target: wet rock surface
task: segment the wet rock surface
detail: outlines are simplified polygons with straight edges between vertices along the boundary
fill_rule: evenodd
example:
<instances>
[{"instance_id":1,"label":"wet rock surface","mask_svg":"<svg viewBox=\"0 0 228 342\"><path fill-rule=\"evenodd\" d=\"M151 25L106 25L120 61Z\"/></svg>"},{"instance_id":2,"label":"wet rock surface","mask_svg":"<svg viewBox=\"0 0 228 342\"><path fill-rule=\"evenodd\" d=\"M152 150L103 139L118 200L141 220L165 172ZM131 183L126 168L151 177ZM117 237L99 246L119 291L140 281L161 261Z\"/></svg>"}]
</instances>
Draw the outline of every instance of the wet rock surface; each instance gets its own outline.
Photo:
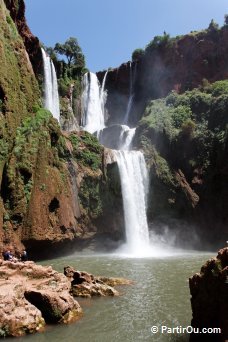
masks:
<instances>
[{"instance_id":1,"label":"wet rock surface","mask_svg":"<svg viewBox=\"0 0 228 342\"><path fill-rule=\"evenodd\" d=\"M200 273L197 273L189 279L190 292L192 297L191 300L192 310L193 316L191 325L195 328L203 329L204 328L220 328L222 333L216 334L207 334L203 335L197 334L191 335L190 341L212 341L214 342L219 341L224 342L228 340L228 247L219 250L217 257L209 260L202 266Z\"/></svg>"},{"instance_id":2,"label":"wet rock surface","mask_svg":"<svg viewBox=\"0 0 228 342\"><path fill-rule=\"evenodd\" d=\"M66 323L71 323L79 319L82 315L82 310L80 306L73 296L90 298L96 296L118 296L119 292L112 286L121 285L131 285L132 281L121 278L111 278L100 276L95 276L86 272L82 272L75 270L70 266L64 267L64 274L54 271L51 266L44 266L38 265L31 261L22 262L20 261L4 261L0 259L0 337L5 337L12 336L16 337L35 332L42 331L46 324Z\"/></svg>"},{"instance_id":3,"label":"wet rock surface","mask_svg":"<svg viewBox=\"0 0 228 342\"><path fill-rule=\"evenodd\" d=\"M129 285L133 283L129 280L121 278L110 278L98 276L95 276L86 272L82 272L75 270L72 267L68 266L64 268L64 273L68 278L71 282L71 291L73 296L80 297L86 297L90 298L94 296L119 296L119 291L115 290L113 286L120 285Z\"/></svg>"},{"instance_id":4,"label":"wet rock surface","mask_svg":"<svg viewBox=\"0 0 228 342\"><path fill-rule=\"evenodd\" d=\"M9 336L21 336L29 333L33 333L42 329L46 323L70 323L78 319L82 315L82 310L80 306L69 293L71 285L69 281L64 275L53 270L51 266L47 267L37 265L33 262L18 262L4 261L0 260L0 329L2 337Z\"/></svg>"}]
</instances>

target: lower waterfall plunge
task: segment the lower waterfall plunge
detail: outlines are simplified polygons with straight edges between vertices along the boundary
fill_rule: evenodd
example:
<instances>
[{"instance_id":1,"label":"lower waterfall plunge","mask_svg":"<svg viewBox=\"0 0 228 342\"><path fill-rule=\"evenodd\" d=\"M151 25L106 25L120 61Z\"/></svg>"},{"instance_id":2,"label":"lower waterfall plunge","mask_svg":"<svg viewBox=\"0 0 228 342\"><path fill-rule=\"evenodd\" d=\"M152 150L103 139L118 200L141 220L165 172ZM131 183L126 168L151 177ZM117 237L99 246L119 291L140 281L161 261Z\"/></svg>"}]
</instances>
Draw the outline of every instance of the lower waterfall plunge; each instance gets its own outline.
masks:
<instances>
[{"instance_id":1,"label":"lower waterfall plunge","mask_svg":"<svg viewBox=\"0 0 228 342\"><path fill-rule=\"evenodd\" d=\"M126 238L126 242L125 249L126 253L136 256L144 255L149 253L150 249L149 235L146 212L146 200L148 185L148 175L143 154L139 151L123 151L113 151L116 158L120 174L124 211L124 215Z\"/></svg>"}]
</instances>

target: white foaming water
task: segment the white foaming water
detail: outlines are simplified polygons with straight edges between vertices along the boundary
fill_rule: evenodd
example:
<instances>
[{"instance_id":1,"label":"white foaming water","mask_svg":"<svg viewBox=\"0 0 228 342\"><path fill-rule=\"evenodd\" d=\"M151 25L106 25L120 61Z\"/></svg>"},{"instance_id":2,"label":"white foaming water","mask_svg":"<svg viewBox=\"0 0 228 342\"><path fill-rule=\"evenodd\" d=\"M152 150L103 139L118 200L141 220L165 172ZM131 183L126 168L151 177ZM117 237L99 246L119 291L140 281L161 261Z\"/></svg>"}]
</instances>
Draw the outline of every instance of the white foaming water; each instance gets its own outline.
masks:
<instances>
[{"instance_id":1,"label":"white foaming water","mask_svg":"<svg viewBox=\"0 0 228 342\"><path fill-rule=\"evenodd\" d=\"M143 154L139 151L113 151L119 168L121 183L124 211L125 228L126 234L126 244L120 251L121 253L133 255L134 257L147 256L151 254L149 235L146 212L146 200L148 184L148 174Z\"/></svg>"},{"instance_id":2,"label":"white foaming water","mask_svg":"<svg viewBox=\"0 0 228 342\"><path fill-rule=\"evenodd\" d=\"M129 151L131 147L133 138L135 134L136 128L131 128L131 130L128 126L124 125L121 125L122 131L120 135L119 144L119 149L121 150L125 150Z\"/></svg>"},{"instance_id":3,"label":"white foaming water","mask_svg":"<svg viewBox=\"0 0 228 342\"><path fill-rule=\"evenodd\" d=\"M102 83L102 85L100 93L100 98L102 109L102 110L104 117L104 123L106 119L106 113L105 106L107 98L107 91L105 90L106 80L108 74L108 70L107 70L104 76Z\"/></svg>"},{"instance_id":4,"label":"white foaming water","mask_svg":"<svg viewBox=\"0 0 228 342\"><path fill-rule=\"evenodd\" d=\"M58 86L56 73L54 65L51 59L46 53L43 48L42 51L43 62L44 68L44 107L50 111L52 113L53 117L60 121L60 112L59 101Z\"/></svg>"},{"instance_id":5,"label":"white foaming water","mask_svg":"<svg viewBox=\"0 0 228 342\"><path fill-rule=\"evenodd\" d=\"M95 132L99 131L105 127L105 110L106 92L104 91L106 76L107 78L107 72L105 75L103 84L101 89L96 74L89 72L84 75L83 79L83 83L82 106L82 125L85 130L91 133L95 133Z\"/></svg>"}]
</instances>

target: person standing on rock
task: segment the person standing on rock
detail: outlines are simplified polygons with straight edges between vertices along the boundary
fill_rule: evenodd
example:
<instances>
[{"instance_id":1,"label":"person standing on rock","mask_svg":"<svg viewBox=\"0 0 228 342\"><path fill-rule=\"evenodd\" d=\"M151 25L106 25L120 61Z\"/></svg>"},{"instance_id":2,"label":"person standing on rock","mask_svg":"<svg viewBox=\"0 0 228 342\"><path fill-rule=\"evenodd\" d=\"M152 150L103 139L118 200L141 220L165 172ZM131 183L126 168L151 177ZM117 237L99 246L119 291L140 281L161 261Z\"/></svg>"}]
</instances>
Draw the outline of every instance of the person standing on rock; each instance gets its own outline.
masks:
<instances>
[{"instance_id":1,"label":"person standing on rock","mask_svg":"<svg viewBox=\"0 0 228 342\"><path fill-rule=\"evenodd\" d=\"M5 252L4 251L3 256L5 261L12 261L13 257L13 256L10 250L9 250Z\"/></svg>"},{"instance_id":2,"label":"person standing on rock","mask_svg":"<svg viewBox=\"0 0 228 342\"><path fill-rule=\"evenodd\" d=\"M27 252L26 250L23 250L21 256L21 261L28 261L28 257Z\"/></svg>"}]
</instances>

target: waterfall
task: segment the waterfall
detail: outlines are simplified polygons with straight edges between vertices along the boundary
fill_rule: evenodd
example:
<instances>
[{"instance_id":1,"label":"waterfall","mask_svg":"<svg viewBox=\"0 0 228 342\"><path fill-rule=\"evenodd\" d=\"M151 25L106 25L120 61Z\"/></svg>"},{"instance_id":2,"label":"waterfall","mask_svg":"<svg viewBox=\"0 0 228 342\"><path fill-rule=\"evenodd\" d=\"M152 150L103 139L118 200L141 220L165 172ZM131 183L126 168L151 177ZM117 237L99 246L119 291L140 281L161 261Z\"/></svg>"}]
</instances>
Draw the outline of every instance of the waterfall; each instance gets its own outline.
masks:
<instances>
[{"instance_id":1,"label":"waterfall","mask_svg":"<svg viewBox=\"0 0 228 342\"><path fill-rule=\"evenodd\" d=\"M82 125L85 130L91 133L95 133L95 132L99 131L105 127L105 111L106 93L104 89L105 85L105 81L107 76L107 72L106 72L103 83L101 88L97 77L95 73L89 72L84 75L83 80L82 106Z\"/></svg>"},{"instance_id":2,"label":"waterfall","mask_svg":"<svg viewBox=\"0 0 228 342\"><path fill-rule=\"evenodd\" d=\"M106 81L108 73L108 70L107 70L104 76L102 83L102 85L100 93L100 98L102 110L104 118L104 123L106 120L106 113L105 106L107 98L107 91L105 89Z\"/></svg>"},{"instance_id":3,"label":"waterfall","mask_svg":"<svg viewBox=\"0 0 228 342\"><path fill-rule=\"evenodd\" d=\"M117 150L113 149L113 154L118 166L120 175L123 202L126 237L125 252L133 256L144 256L150 254L149 233L146 212L146 202L148 190L148 175L145 161L142 152L131 150L136 128L130 128L126 125L116 125L105 127L105 105L106 99L105 84L107 73L105 74L101 88L95 74L89 73L84 75L83 82L83 92L82 99L83 117L82 124L83 128L91 133L95 133L100 142L109 147L115 145ZM131 87L130 91L132 96L132 100L129 99L129 106L131 106L133 98L133 79L131 70Z\"/></svg>"},{"instance_id":4,"label":"waterfall","mask_svg":"<svg viewBox=\"0 0 228 342\"><path fill-rule=\"evenodd\" d=\"M54 65L51 59L46 53L43 48L42 50L41 48L42 52L44 71L44 107L50 111L52 113L53 117L60 121L60 114L59 101L58 86L56 73Z\"/></svg>"},{"instance_id":5,"label":"waterfall","mask_svg":"<svg viewBox=\"0 0 228 342\"><path fill-rule=\"evenodd\" d=\"M132 141L135 134L136 127L131 129L129 127L125 125L121 125L121 129L122 129L119 139L119 148L117 149L124 150L129 150L131 147Z\"/></svg>"},{"instance_id":6,"label":"waterfall","mask_svg":"<svg viewBox=\"0 0 228 342\"><path fill-rule=\"evenodd\" d=\"M130 94L128 102L127 107L126 113L124 119L124 123L128 124L130 112L131 112L133 102L134 96L134 94Z\"/></svg>"},{"instance_id":7,"label":"waterfall","mask_svg":"<svg viewBox=\"0 0 228 342\"><path fill-rule=\"evenodd\" d=\"M124 124L128 124L129 118L131 111L133 103L134 97L134 86L136 74L136 63L132 72L132 64L130 61L130 78L129 93L129 97L126 112L124 118Z\"/></svg>"},{"instance_id":8,"label":"waterfall","mask_svg":"<svg viewBox=\"0 0 228 342\"><path fill-rule=\"evenodd\" d=\"M146 211L146 206L148 190L148 174L144 157L141 151L131 151L132 141L134 137L136 128L131 129L127 126L123 125L123 132L120 137L120 150L113 151L115 157L118 165L120 175L122 194L124 211L124 215L126 238L125 252L134 256L141 256L150 253L150 247L149 234Z\"/></svg>"},{"instance_id":9,"label":"waterfall","mask_svg":"<svg viewBox=\"0 0 228 342\"><path fill-rule=\"evenodd\" d=\"M139 151L120 151L122 150L114 152L117 162L120 174L122 194L123 199L126 242L125 251L129 254L136 256L146 255L144 254L150 250L149 241L149 235L146 212L146 201L148 181L148 176L145 162L143 154Z\"/></svg>"}]
</instances>

